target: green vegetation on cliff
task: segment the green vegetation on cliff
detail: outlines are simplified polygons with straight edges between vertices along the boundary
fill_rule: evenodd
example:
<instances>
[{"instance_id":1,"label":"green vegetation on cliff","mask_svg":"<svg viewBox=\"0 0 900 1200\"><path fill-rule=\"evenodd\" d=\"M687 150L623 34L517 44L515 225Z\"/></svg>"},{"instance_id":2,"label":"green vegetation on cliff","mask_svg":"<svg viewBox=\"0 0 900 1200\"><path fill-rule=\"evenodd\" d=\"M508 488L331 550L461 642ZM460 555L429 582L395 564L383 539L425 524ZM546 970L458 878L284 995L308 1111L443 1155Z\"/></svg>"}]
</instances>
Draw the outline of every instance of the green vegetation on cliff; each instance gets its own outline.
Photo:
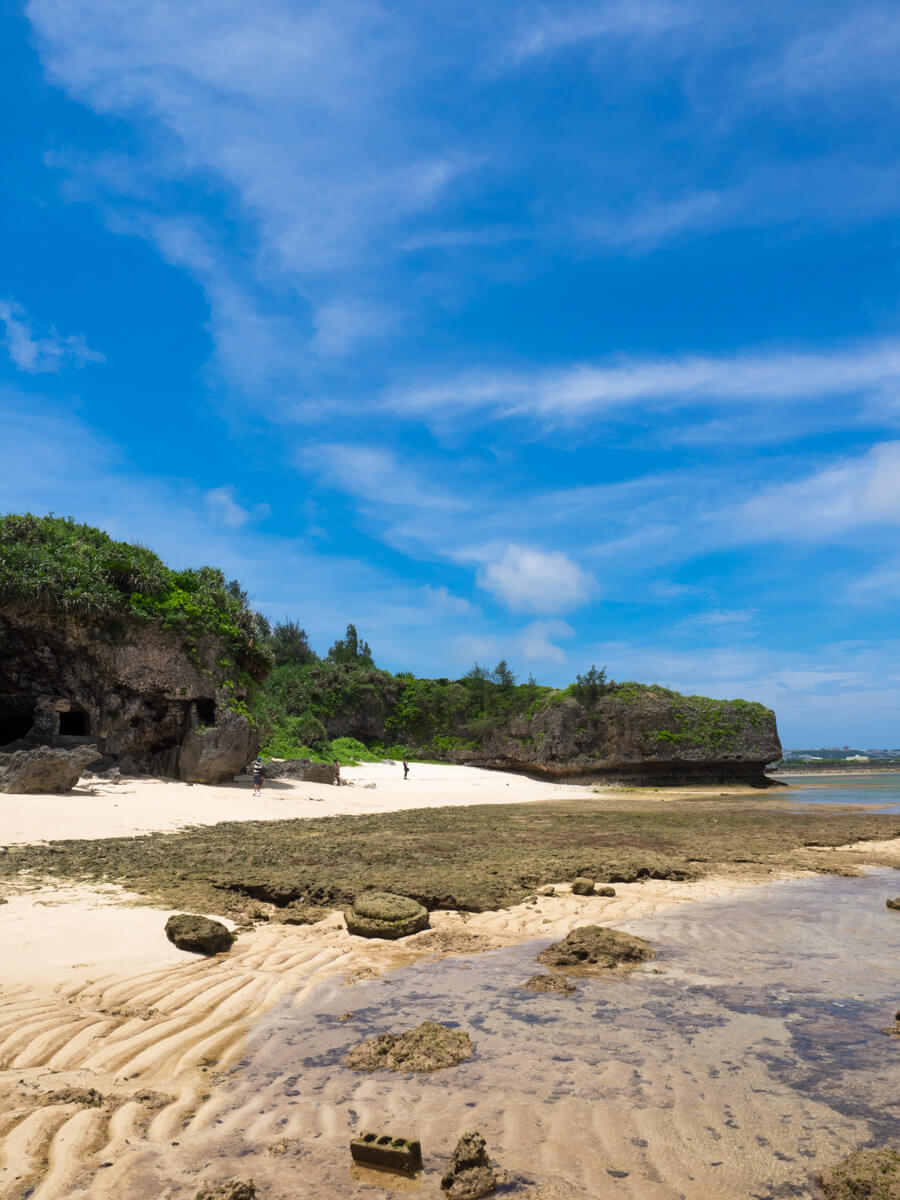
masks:
<instances>
[{"instance_id":1,"label":"green vegetation on cliff","mask_svg":"<svg viewBox=\"0 0 900 1200\"><path fill-rule=\"evenodd\" d=\"M226 582L223 572L211 566L174 571L148 548L114 540L100 530L64 517L10 514L0 517L0 603L121 623L153 621L181 635L188 649L201 637L210 636L225 641L230 657L223 665L261 679L271 664L271 653L266 642L267 623L249 608L246 595L236 581Z\"/></svg>"}]
</instances>

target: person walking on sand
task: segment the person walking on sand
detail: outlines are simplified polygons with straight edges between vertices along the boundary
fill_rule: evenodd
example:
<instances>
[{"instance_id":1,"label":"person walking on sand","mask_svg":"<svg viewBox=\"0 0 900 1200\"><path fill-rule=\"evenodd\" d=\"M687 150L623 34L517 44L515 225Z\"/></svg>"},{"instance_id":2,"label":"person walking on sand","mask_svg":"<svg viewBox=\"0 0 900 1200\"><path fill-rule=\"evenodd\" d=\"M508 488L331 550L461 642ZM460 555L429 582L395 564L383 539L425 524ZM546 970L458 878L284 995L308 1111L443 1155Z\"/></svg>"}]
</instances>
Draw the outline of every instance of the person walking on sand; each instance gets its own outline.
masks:
<instances>
[{"instance_id":1,"label":"person walking on sand","mask_svg":"<svg viewBox=\"0 0 900 1200\"><path fill-rule=\"evenodd\" d=\"M404 774L403 775L404 781L406 780L409 772L409 765L407 760L405 756L402 762L403 770Z\"/></svg>"},{"instance_id":2,"label":"person walking on sand","mask_svg":"<svg viewBox=\"0 0 900 1200\"><path fill-rule=\"evenodd\" d=\"M252 772L253 790L254 794L259 794L262 786L264 775L262 759L258 757L252 765Z\"/></svg>"},{"instance_id":3,"label":"person walking on sand","mask_svg":"<svg viewBox=\"0 0 900 1200\"><path fill-rule=\"evenodd\" d=\"M341 786L341 775L340 773L341 767L339 759L336 758L334 761L335 773L335 783L337 786Z\"/></svg>"}]
</instances>

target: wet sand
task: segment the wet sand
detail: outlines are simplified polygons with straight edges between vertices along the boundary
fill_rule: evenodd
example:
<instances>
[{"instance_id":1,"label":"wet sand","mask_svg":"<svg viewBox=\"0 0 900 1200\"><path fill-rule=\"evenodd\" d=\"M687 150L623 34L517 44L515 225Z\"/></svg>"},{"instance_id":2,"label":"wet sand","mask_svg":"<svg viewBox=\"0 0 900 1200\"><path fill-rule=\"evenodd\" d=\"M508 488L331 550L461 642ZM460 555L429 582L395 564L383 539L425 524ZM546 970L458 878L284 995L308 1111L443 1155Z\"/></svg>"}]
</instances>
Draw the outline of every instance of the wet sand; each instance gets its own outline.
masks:
<instances>
[{"instance_id":1,"label":"wet sand","mask_svg":"<svg viewBox=\"0 0 900 1200\"><path fill-rule=\"evenodd\" d=\"M776 883L679 907L676 896L617 898L618 926L651 940L659 957L625 978L579 981L575 997L534 996L519 986L535 969L534 954L572 920L572 906L579 904L579 917L597 915L601 900L559 899L565 912L544 937L486 953L409 964L410 947L380 954L375 946L350 954L336 929L330 949L277 961L290 985L239 1045L205 1039L205 1050L217 1059L199 1096L191 1087L187 1058L182 1053L179 1096L147 1123L134 1102L111 1115L94 1110L41 1115L47 1159L56 1169L56 1191L42 1183L32 1195L187 1200L203 1180L253 1177L266 1200L341 1196L350 1199L408 1190L431 1200L441 1195L438 1181L460 1132L478 1127L509 1176L509 1194L527 1196L540 1187L562 1200L608 1197L648 1200L813 1197L813 1173L856 1147L893 1136L899 1115L900 1044L879 1032L896 1003L896 957L900 947L900 924L882 905L892 872L882 870L864 879L817 879ZM474 1059L430 1076L353 1073L342 1062L347 1049L366 1036L411 1027L428 1018L466 1028L477 1045ZM363 1127L421 1137L427 1168L415 1187L351 1171L346 1142ZM177 1057L159 1047L125 1059L122 1037L105 1057L133 1087L136 1068L145 1084ZM229 973L232 997L247 988L256 958L245 951ZM466 923L470 934L497 933L496 913ZM174 995L204 994L201 964ZM374 980L365 971L388 957L395 968ZM142 999L159 999L145 984ZM861 971L859 945L868 947Z\"/></svg>"},{"instance_id":2,"label":"wet sand","mask_svg":"<svg viewBox=\"0 0 900 1200\"><path fill-rule=\"evenodd\" d=\"M720 987L742 985L749 960L773 955L787 971L804 926L787 929L793 906L782 869L760 862L691 882L653 880L617 885L615 899L576 897L562 884L555 895L496 912L432 914L433 930L398 944L350 939L337 912L316 926L263 925L242 933L230 954L208 960L178 953L161 934L168 912L140 906L114 885L4 888L9 901L0 908L0 1195L5 1199L192 1200L201 1180L254 1175L261 1198L378 1195L390 1181L350 1177L346 1143L362 1124L395 1123L406 1133L413 1112L429 1161L418 1194L437 1198L437 1173L458 1133L477 1121L524 1196L531 1181L563 1188L558 1196L747 1197L749 1163L762 1163L794 1190L753 1194L806 1196L804 1146L823 1160L865 1143L874 1128L869 1108L849 1113L763 1072L764 1053L735 1066L735 1044L791 1047L789 1015L734 1010L723 1025L722 1004L702 977L723 949L703 939L707 930L741 952L736 965L718 967ZM573 1000L519 993L518 983L534 973L535 949L585 923L613 924L660 942L660 959L606 996L585 984ZM340 1066L341 1048L374 1030L396 1029L455 1010L472 1026L479 1052L473 1062L432 1078L352 1076ZM900 862L900 840L810 850L855 870L868 861ZM509 802L521 781L490 774L490 788L453 786L458 803ZM845 985L855 987L862 945L868 971L882 950L861 925ZM341 789L341 803L367 805L397 800L362 787ZM811 880L827 898L870 880ZM734 1141L726 1104L744 1130L750 1125L768 1142ZM126 819L168 821L170 811L153 814L151 784L143 807ZM893 1069L900 1041L883 1038L884 1071ZM770 1092L787 1105L778 1119L758 1106ZM121 817L96 811L73 816L83 827ZM659 1023L679 1032L675 1050L654 1036ZM730 1152L715 1166L713 1128ZM674 1068L683 1043L698 1061ZM878 903L888 934L900 926ZM760 931L757 950L748 950L747 929ZM778 900L772 912L753 908L767 896ZM83 799L69 795L53 801L78 807ZM668 914L680 925L652 930ZM867 1075L859 1094L877 1095ZM354 1010L356 1024L335 1019Z\"/></svg>"}]
</instances>

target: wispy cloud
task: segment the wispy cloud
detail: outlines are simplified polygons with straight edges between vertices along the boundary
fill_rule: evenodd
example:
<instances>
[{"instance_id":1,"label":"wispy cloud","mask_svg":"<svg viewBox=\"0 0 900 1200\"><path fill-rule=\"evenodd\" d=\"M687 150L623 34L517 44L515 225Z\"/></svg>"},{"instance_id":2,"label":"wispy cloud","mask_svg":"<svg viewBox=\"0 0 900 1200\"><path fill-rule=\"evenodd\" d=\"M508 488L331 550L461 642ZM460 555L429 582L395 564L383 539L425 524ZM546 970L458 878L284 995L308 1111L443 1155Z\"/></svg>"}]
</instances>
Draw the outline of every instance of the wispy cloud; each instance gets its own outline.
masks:
<instances>
[{"instance_id":1,"label":"wispy cloud","mask_svg":"<svg viewBox=\"0 0 900 1200\"><path fill-rule=\"evenodd\" d=\"M445 419L448 414L480 414L494 418L534 418L575 421L606 415L630 407L671 408L703 403L747 404L818 400L822 398L853 395L886 396L885 406L895 412L898 407L893 391L900 385L900 342L889 340L836 351L756 353L623 361L609 365L579 364L549 370L469 372L439 383L426 382L393 391L383 400L386 407L398 413Z\"/></svg>"},{"instance_id":2,"label":"wispy cloud","mask_svg":"<svg viewBox=\"0 0 900 1200\"><path fill-rule=\"evenodd\" d=\"M566 651L558 645L556 640L572 639L576 631L564 621L556 620L534 621L520 632L518 640L521 654L528 663L549 663L564 664L568 657Z\"/></svg>"},{"instance_id":3,"label":"wispy cloud","mask_svg":"<svg viewBox=\"0 0 900 1200\"><path fill-rule=\"evenodd\" d=\"M89 363L102 363L106 361L103 354L88 347L83 334L61 335L52 327L46 336L36 336L24 308L13 300L0 300L0 322L4 327L3 343L13 364L19 369L29 374L60 372L67 364L80 369Z\"/></svg>"}]
</instances>

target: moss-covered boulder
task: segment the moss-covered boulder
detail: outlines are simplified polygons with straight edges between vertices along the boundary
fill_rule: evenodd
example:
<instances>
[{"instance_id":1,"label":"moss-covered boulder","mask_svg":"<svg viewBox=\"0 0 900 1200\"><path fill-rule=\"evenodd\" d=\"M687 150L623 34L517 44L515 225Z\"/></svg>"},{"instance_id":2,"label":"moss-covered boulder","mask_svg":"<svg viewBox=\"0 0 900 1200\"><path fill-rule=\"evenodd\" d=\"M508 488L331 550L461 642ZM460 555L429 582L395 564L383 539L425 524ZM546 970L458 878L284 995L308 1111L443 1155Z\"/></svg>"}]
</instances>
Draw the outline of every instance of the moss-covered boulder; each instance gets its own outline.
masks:
<instances>
[{"instance_id":1,"label":"moss-covered boulder","mask_svg":"<svg viewBox=\"0 0 900 1200\"><path fill-rule=\"evenodd\" d=\"M475 1050L469 1034L457 1029L452 1029L435 1022L428 1021L413 1029L398 1035L387 1034L362 1042L348 1052L345 1061L348 1066L359 1071L389 1070L427 1072L448 1068L471 1056Z\"/></svg>"},{"instance_id":2,"label":"moss-covered boulder","mask_svg":"<svg viewBox=\"0 0 900 1200\"><path fill-rule=\"evenodd\" d=\"M428 911L417 902L407 897L381 892L370 892L360 895L344 913L346 925L349 932L354 935L373 938L399 939L429 928Z\"/></svg>"},{"instance_id":3,"label":"moss-covered boulder","mask_svg":"<svg viewBox=\"0 0 900 1200\"><path fill-rule=\"evenodd\" d=\"M825 1170L818 1179L827 1200L900 1200L900 1152L887 1146L874 1150L862 1150L852 1153L839 1163Z\"/></svg>"},{"instance_id":4,"label":"moss-covered boulder","mask_svg":"<svg viewBox=\"0 0 900 1200\"><path fill-rule=\"evenodd\" d=\"M595 926L576 927L562 940L549 946L539 953L536 960L545 966L590 969L602 971L618 967L633 967L654 957L655 951L643 939L611 929Z\"/></svg>"},{"instance_id":5,"label":"moss-covered boulder","mask_svg":"<svg viewBox=\"0 0 900 1200\"><path fill-rule=\"evenodd\" d=\"M188 914L177 914L169 918L165 927L166 936L178 949L206 955L213 955L230 950L236 936L222 923L203 916Z\"/></svg>"},{"instance_id":6,"label":"moss-covered boulder","mask_svg":"<svg viewBox=\"0 0 900 1200\"><path fill-rule=\"evenodd\" d=\"M582 896L591 896L595 894L595 884L594 880L582 876L575 878L572 884L572 894Z\"/></svg>"}]
</instances>

